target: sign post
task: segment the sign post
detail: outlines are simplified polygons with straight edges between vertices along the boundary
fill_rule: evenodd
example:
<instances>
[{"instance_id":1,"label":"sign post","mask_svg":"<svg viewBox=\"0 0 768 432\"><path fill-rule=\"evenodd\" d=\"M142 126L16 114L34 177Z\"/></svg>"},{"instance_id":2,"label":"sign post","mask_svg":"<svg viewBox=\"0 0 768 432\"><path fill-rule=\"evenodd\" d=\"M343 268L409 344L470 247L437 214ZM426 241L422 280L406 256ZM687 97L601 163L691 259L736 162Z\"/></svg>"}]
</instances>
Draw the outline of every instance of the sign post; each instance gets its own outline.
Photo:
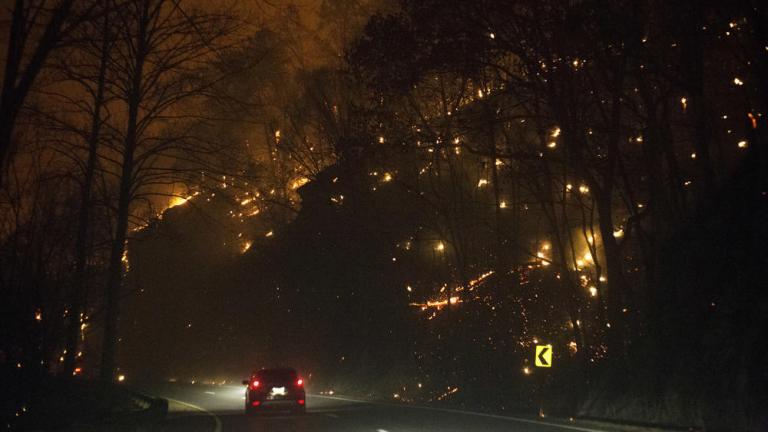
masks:
<instances>
[{"instance_id":1,"label":"sign post","mask_svg":"<svg viewBox=\"0 0 768 432\"><path fill-rule=\"evenodd\" d=\"M534 363L537 368L552 368L552 359L553 349L551 344L547 344L545 345L535 345L535 354ZM544 393L548 386L548 382L551 378L548 373L539 374L537 375L542 375L538 381L538 388L537 390L539 402L539 417L545 417L544 408Z\"/></svg>"}]
</instances>

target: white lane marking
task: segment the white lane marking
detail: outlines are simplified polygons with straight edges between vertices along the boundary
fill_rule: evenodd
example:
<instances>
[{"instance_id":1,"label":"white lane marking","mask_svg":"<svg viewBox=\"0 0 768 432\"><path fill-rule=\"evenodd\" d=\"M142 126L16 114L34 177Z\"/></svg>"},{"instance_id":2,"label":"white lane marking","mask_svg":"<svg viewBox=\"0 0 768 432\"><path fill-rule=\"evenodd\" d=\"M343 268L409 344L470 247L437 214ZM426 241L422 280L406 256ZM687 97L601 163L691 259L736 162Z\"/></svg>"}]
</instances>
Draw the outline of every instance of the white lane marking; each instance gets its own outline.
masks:
<instances>
[{"instance_id":1,"label":"white lane marking","mask_svg":"<svg viewBox=\"0 0 768 432\"><path fill-rule=\"evenodd\" d=\"M166 398L168 401L176 403L192 408L201 412L209 416L213 419L215 424L213 432L222 432L222 425L221 421L217 415L198 406L188 403L173 399Z\"/></svg>"},{"instance_id":2,"label":"white lane marking","mask_svg":"<svg viewBox=\"0 0 768 432\"><path fill-rule=\"evenodd\" d=\"M377 429L377 431L375 432L388 432L387 430L383 429Z\"/></svg>"},{"instance_id":3,"label":"white lane marking","mask_svg":"<svg viewBox=\"0 0 768 432\"><path fill-rule=\"evenodd\" d=\"M330 413L325 413L324 415L331 418L339 418L340 416L336 414Z\"/></svg>"},{"instance_id":4,"label":"white lane marking","mask_svg":"<svg viewBox=\"0 0 768 432\"><path fill-rule=\"evenodd\" d=\"M315 395L310 395L314 397L336 400L345 401L346 401L365 404L382 404L384 403L379 403L373 402L354 399L347 398L335 396L331 396ZM404 406L402 405L397 405L400 406Z\"/></svg>"},{"instance_id":5,"label":"white lane marking","mask_svg":"<svg viewBox=\"0 0 768 432\"><path fill-rule=\"evenodd\" d=\"M211 395L215 395L217 393L210 391L205 391L204 393Z\"/></svg>"},{"instance_id":6,"label":"white lane marking","mask_svg":"<svg viewBox=\"0 0 768 432\"><path fill-rule=\"evenodd\" d=\"M530 424L542 425L583 432L606 432L605 430L588 428L584 427L567 425L544 421L527 419L515 417L490 414L444 408L440 408L412 405L396 404L381 402L376 402L353 399L334 396L311 395L315 397L368 404L399 407L452 413L475 416L513 421Z\"/></svg>"}]
</instances>

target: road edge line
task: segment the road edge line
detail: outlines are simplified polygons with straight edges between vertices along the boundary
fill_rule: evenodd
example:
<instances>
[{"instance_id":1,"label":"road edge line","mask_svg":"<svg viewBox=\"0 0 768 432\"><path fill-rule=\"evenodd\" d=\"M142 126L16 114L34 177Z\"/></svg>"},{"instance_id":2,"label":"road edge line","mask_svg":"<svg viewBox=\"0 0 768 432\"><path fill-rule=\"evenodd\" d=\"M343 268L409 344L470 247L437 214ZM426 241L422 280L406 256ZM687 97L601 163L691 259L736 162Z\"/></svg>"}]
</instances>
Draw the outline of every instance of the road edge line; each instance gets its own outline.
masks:
<instances>
[{"instance_id":1,"label":"road edge line","mask_svg":"<svg viewBox=\"0 0 768 432\"><path fill-rule=\"evenodd\" d=\"M440 408L416 405L401 404L397 404L382 402L361 400L334 396L316 395L311 396L322 398L376 405L396 407L427 410L444 412L467 415L498 419L513 421L530 424L541 425L583 432L607 432L602 429L595 429L583 427L538 420L534 420L516 417L476 412L472 411L467 411L445 408Z\"/></svg>"},{"instance_id":2,"label":"road edge line","mask_svg":"<svg viewBox=\"0 0 768 432\"><path fill-rule=\"evenodd\" d=\"M217 415L203 408L196 405L181 401L176 399L166 398L168 401L180 404L194 409L204 413L209 416L213 419L215 424L214 427L214 432L222 432L222 425L221 421Z\"/></svg>"}]
</instances>

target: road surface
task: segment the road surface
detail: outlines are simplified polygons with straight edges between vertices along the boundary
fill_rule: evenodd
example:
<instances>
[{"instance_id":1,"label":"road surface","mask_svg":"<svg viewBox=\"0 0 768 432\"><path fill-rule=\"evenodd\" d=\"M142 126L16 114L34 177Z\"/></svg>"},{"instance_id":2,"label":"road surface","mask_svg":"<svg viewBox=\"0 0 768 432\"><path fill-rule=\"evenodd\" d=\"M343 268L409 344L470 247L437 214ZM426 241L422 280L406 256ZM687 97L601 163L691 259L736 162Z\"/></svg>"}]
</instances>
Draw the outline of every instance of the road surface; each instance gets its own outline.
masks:
<instances>
[{"instance_id":1,"label":"road surface","mask_svg":"<svg viewBox=\"0 0 768 432\"><path fill-rule=\"evenodd\" d=\"M461 431L482 432L514 431L519 432L565 432L570 431L599 432L599 429L566 423L543 422L530 418L517 418L430 408L409 407L404 405L371 403L333 396L307 395L307 414L298 416L278 414L254 416L244 416L243 408L244 386L222 386L170 384L149 389L148 393L169 399L169 415L163 426L163 431L213 432L236 431L337 432L457 432Z\"/></svg>"}]
</instances>

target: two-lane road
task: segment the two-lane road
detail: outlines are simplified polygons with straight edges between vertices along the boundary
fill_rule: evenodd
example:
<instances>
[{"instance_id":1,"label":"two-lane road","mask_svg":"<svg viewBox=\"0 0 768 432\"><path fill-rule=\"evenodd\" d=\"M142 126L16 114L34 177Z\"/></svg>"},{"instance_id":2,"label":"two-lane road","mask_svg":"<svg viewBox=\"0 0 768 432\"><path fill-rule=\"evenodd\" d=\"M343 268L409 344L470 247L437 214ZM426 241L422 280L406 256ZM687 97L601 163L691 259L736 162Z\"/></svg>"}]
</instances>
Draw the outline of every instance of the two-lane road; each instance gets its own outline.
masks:
<instances>
[{"instance_id":1,"label":"two-lane road","mask_svg":"<svg viewBox=\"0 0 768 432\"><path fill-rule=\"evenodd\" d=\"M296 416L278 414L255 416L246 416L243 412L244 387L240 386L217 386L171 384L153 388L149 391L157 396L169 399L169 415L163 430L171 432L181 431L200 432L244 431L347 432L430 432L434 431L447 432L471 431L484 432L516 431L523 432L563 432L567 431L598 432L597 429L577 425L542 422L535 419L507 417L430 408L411 407L403 405L370 403L335 397L308 395L306 415Z\"/></svg>"}]
</instances>

